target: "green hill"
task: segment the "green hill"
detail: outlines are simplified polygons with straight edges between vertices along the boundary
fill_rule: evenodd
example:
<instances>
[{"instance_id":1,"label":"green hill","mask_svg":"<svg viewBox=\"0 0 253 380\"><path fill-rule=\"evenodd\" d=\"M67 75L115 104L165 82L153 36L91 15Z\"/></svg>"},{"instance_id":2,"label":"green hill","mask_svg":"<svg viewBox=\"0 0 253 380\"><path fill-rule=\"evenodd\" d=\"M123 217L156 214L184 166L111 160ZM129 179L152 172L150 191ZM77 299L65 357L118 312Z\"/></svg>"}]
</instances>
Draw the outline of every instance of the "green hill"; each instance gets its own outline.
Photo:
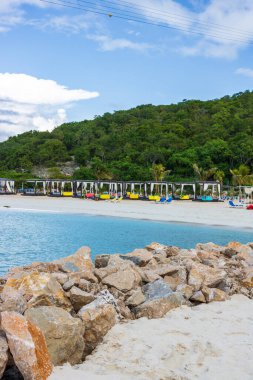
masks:
<instances>
[{"instance_id":1,"label":"green hill","mask_svg":"<svg viewBox=\"0 0 253 380\"><path fill-rule=\"evenodd\" d=\"M192 167L195 162L204 169L208 169L214 166L223 171L229 180L230 174L229 169L237 167L242 164L249 166L252 172L253 160L253 92L245 92L209 101L188 100L176 104L156 106L150 105L144 105L128 110L105 114L92 120L62 124L50 133L33 131L9 138L7 141L0 143L0 176L12 173L12 176L29 176L34 167L55 168L50 170L53 176L60 174L57 168L66 162L73 161L79 168L74 173L74 178L91 179L101 179L110 178L126 180L134 179L139 180L149 180L152 176L151 165L161 163L167 169L171 170L170 179L175 180L195 178ZM15 173L25 172L23 175Z\"/></svg>"}]
</instances>

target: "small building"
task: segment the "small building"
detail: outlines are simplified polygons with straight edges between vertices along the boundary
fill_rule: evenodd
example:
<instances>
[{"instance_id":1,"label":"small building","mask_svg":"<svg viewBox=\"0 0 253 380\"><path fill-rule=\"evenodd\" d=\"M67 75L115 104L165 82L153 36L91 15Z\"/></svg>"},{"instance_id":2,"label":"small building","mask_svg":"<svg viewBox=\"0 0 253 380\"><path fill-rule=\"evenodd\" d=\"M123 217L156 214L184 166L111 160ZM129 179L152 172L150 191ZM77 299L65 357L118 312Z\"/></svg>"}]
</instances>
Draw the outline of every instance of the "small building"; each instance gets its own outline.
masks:
<instances>
[{"instance_id":1,"label":"small building","mask_svg":"<svg viewBox=\"0 0 253 380\"><path fill-rule=\"evenodd\" d=\"M15 193L15 181L11 179L4 178L0 178L0 195L16 194Z\"/></svg>"},{"instance_id":2,"label":"small building","mask_svg":"<svg viewBox=\"0 0 253 380\"><path fill-rule=\"evenodd\" d=\"M22 191L23 195L30 196L45 196L47 193L46 187L47 183L47 181L42 179L28 179L22 183Z\"/></svg>"}]
</instances>

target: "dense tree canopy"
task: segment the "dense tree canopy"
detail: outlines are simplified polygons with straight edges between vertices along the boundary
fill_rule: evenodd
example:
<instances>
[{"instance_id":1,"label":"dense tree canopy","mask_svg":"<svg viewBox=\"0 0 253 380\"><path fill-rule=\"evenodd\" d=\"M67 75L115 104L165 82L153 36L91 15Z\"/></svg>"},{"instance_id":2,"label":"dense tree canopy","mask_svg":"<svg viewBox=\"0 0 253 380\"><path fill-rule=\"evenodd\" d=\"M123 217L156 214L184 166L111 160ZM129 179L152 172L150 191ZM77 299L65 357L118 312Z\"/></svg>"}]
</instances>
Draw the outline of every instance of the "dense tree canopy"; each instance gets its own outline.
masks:
<instances>
[{"instance_id":1,"label":"dense tree canopy","mask_svg":"<svg viewBox=\"0 0 253 380\"><path fill-rule=\"evenodd\" d=\"M247 165L252 173L253 159L253 92L246 91L232 96L226 96L220 99L208 101L191 100L165 106L144 105L125 111L118 111L112 114L108 113L94 119L64 124L54 129L51 133L32 131L11 138L0 144L0 173L10 170L25 171L30 172L33 166L56 167L63 162L74 160L80 168L74 174L74 178L93 179L103 179L110 178L126 180L134 179L139 180L147 180L152 178L152 166L161 164L165 171L170 170L170 180L195 179L193 165L196 164L205 171L215 167L226 176L224 182L231 178L231 169L237 168L241 165Z\"/></svg>"}]
</instances>

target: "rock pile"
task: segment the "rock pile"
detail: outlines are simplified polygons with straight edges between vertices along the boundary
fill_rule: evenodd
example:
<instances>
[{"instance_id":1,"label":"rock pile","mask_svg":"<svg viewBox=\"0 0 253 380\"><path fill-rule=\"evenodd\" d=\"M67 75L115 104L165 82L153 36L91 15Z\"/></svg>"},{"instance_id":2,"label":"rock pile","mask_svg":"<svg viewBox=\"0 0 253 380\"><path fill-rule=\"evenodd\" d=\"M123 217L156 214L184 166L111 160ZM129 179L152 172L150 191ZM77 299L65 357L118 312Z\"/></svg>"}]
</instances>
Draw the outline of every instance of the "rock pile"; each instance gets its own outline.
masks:
<instances>
[{"instance_id":1,"label":"rock pile","mask_svg":"<svg viewBox=\"0 0 253 380\"><path fill-rule=\"evenodd\" d=\"M0 378L7 379L43 380L48 378L54 365L60 365L66 362L73 364L79 363L94 350L114 324L123 319L150 318L161 318L170 310L184 304L191 306L201 303L226 300L233 293L241 293L253 299L253 242L245 245L233 242L224 247L211 243L199 244L193 249L189 250L153 243L143 249L137 249L125 255L98 255L93 265L88 247L83 247L71 256L49 263L35 263L24 267L14 268L4 277L0 279L0 308L1 318L0 341Z\"/></svg>"}]
</instances>

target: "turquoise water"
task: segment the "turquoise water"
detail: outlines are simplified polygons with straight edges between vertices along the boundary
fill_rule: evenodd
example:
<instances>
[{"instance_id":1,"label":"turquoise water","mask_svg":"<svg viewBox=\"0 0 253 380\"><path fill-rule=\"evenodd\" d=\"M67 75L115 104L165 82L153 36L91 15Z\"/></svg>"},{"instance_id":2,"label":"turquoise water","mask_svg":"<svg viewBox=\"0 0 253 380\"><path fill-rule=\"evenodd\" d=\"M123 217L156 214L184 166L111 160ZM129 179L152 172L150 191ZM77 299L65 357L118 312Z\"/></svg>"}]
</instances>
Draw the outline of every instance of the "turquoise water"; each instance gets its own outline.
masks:
<instances>
[{"instance_id":1,"label":"turquoise water","mask_svg":"<svg viewBox=\"0 0 253 380\"><path fill-rule=\"evenodd\" d=\"M93 258L96 254L107 253L126 253L138 247L140 248L154 241L170 245L175 245L187 248L193 248L197 242L214 242L218 244L225 244L232 240L236 240L245 243L253 240L253 230L240 230L216 227L211 227L195 225L168 223L94 216L28 212L19 212L6 210L0 212L1 223L0 244L0 273L6 272L10 267L27 264L36 261L48 261L68 255L74 252L83 245L91 246Z\"/></svg>"}]
</instances>

